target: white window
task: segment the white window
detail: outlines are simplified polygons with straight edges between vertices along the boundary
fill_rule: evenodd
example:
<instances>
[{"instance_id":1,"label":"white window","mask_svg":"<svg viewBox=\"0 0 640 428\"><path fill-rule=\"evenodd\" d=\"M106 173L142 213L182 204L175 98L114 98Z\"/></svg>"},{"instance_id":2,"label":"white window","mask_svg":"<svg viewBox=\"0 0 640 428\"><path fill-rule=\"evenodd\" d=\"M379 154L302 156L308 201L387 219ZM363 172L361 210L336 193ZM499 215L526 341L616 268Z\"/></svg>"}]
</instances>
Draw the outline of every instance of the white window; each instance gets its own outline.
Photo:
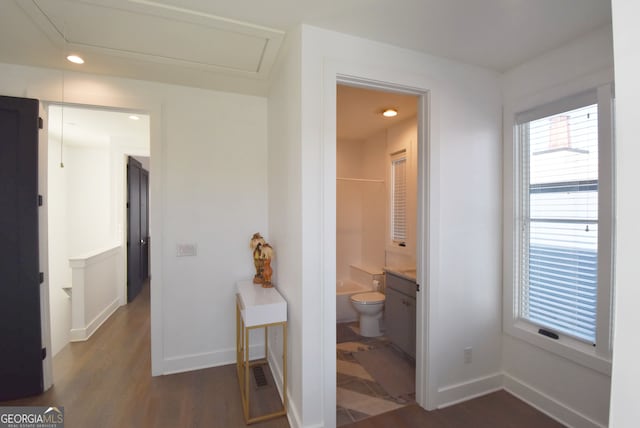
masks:
<instances>
[{"instance_id":1,"label":"white window","mask_svg":"<svg viewBox=\"0 0 640 428\"><path fill-rule=\"evenodd\" d=\"M407 233L407 162L406 151L392 155L391 160L391 229L391 239L392 243L403 247L406 245Z\"/></svg>"},{"instance_id":2,"label":"white window","mask_svg":"<svg viewBox=\"0 0 640 428\"><path fill-rule=\"evenodd\" d=\"M513 322L529 325L529 332L544 335L546 340L558 341L575 349L581 347L602 356L610 355L612 265L613 219L612 111L611 90L608 86L518 114L515 119L516 169L515 221L514 312Z\"/></svg>"}]
</instances>

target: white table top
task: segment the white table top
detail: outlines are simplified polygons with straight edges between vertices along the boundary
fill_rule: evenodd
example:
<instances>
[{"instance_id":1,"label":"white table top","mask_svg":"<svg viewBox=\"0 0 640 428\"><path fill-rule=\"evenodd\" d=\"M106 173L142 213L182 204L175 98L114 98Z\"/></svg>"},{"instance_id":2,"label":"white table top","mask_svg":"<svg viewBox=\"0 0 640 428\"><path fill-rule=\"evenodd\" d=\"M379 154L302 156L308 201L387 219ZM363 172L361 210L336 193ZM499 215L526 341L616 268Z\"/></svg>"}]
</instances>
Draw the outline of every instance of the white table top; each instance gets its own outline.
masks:
<instances>
[{"instance_id":1,"label":"white table top","mask_svg":"<svg viewBox=\"0 0 640 428\"><path fill-rule=\"evenodd\" d=\"M237 292L241 303L241 314L246 327L251 327L261 325L283 322L287 321L287 303L280 293L274 288L264 288L259 284L254 284L250 281L240 281L236 283Z\"/></svg>"}]
</instances>

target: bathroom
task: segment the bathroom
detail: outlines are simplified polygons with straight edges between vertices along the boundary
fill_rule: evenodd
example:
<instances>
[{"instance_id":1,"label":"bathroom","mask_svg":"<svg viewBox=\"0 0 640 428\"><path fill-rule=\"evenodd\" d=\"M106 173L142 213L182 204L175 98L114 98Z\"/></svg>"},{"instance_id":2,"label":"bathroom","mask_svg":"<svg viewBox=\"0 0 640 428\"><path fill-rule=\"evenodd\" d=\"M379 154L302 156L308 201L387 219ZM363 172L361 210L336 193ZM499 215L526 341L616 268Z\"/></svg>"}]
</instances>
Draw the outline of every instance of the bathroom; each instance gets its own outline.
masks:
<instances>
[{"instance_id":1,"label":"bathroom","mask_svg":"<svg viewBox=\"0 0 640 428\"><path fill-rule=\"evenodd\" d=\"M336 249L337 394L337 425L344 425L415 402L416 237L418 150L418 96L338 85L337 94ZM387 109L395 110L396 115L388 117L382 113Z\"/></svg>"}]
</instances>

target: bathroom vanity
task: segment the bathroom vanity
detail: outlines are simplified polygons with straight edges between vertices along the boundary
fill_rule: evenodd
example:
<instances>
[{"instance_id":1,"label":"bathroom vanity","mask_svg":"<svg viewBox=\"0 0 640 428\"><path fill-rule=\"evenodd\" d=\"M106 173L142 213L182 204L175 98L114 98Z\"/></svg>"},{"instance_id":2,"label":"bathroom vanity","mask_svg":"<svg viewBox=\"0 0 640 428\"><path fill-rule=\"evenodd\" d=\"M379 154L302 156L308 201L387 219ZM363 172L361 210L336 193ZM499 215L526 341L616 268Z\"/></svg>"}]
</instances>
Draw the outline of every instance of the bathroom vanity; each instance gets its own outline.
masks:
<instances>
[{"instance_id":1,"label":"bathroom vanity","mask_svg":"<svg viewBox=\"0 0 640 428\"><path fill-rule=\"evenodd\" d=\"M417 289L416 282L415 270L403 270L385 269L386 279L385 324L385 334L392 343L408 355L415 359L416 351L416 293Z\"/></svg>"}]
</instances>

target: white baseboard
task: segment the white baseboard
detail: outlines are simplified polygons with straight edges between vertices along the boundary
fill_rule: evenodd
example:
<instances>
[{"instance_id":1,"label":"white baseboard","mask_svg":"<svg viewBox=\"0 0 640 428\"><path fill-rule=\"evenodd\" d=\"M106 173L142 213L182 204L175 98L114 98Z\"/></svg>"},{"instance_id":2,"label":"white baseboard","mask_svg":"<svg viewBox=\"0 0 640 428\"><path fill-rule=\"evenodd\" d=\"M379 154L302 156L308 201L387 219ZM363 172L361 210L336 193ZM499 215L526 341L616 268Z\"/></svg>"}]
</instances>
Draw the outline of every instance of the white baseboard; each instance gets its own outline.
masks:
<instances>
[{"instance_id":1,"label":"white baseboard","mask_svg":"<svg viewBox=\"0 0 640 428\"><path fill-rule=\"evenodd\" d=\"M117 310L120 305L117 298L109 304L98 315L85 328L75 329L70 329L70 341L73 342L84 341L88 340L107 319Z\"/></svg>"},{"instance_id":2,"label":"white baseboard","mask_svg":"<svg viewBox=\"0 0 640 428\"><path fill-rule=\"evenodd\" d=\"M163 364L163 375L166 375L191 371L232 364L236 363L236 348L230 348L221 350L181 356L175 357L165 358ZM264 344L255 344L249 346L249 354L250 360L264 358Z\"/></svg>"},{"instance_id":3,"label":"white baseboard","mask_svg":"<svg viewBox=\"0 0 640 428\"><path fill-rule=\"evenodd\" d=\"M282 360L273 353L273 348L270 346L269 351L268 360L277 389L281 399L283 396L282 392L283 390L283 377ZM291 428L301 428L302 426L297 406L294 400L292 400L290 385L287 385L287 418Z\"/></svg>"},{"instance_id":4,"label":"white baseboard","mask_svg":"<svg viewBox=\"0 0 640 428\"><path fill-rule=\"evenodd\" d=\"M603 428L606 426L599 423L559 402L551 397L510 375L505 373L504 376L504 389L510 393L554 419L569 427L592 428Z\"/></svg>"},{"instance_id":5,"label":"white baseboard","mask_svg":"<svg viewBox=\"0 0 640 428\"><path fill-rule=\"evenodd\" d=\"M438 390L438 398L437 402L440 403L437 407L442 408L497 391L503 389L503 373L496 373L484 377L473 379L469 381L445 387Z\"/></svg>"},{"instance_id":6,"label":"white baseboard","mask_svg":"<svg viewBox=\"0 0 640 428\"><path fill-rule=\"evenodd\" d=\"M276 386L281 399L282 399L283 395L282 383L283 382L282 359L277 357L273 352L273 348L270 346L269 351L268 360ZM289 388L287 388L287 398L290 399L289 392Z\"/></svg>"}]
</instances>

